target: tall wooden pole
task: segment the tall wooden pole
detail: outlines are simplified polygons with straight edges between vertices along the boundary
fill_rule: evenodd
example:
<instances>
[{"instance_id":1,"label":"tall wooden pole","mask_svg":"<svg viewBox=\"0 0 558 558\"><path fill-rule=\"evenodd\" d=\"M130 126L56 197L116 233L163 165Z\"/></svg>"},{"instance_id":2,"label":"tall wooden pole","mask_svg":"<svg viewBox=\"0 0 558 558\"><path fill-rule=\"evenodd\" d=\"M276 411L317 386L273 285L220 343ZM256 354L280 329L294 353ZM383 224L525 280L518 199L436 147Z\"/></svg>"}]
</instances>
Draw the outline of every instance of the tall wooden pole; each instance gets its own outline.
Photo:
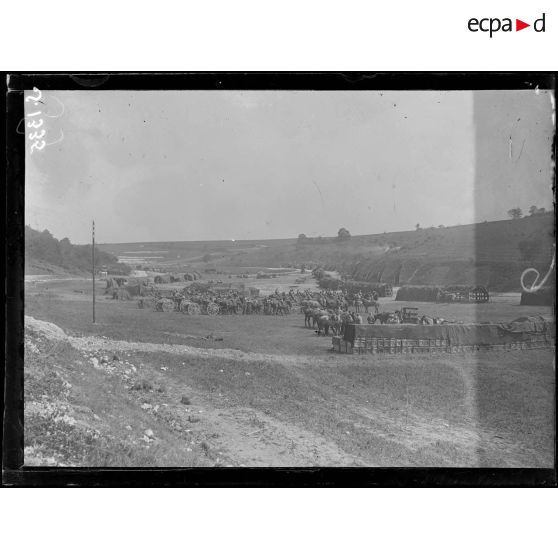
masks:
<instances>
[{"instance_id":1,"label":"tall wooden pole","mask_svg":"<svg viewBox=\"0 0 558 558\"><path fill-rule=\"evenodd\" d=\"M92 220L92 282L93 286L92 309L92 318L94 324L96 319L95 316L95 224Z\"/></svg>"}]
</instances>

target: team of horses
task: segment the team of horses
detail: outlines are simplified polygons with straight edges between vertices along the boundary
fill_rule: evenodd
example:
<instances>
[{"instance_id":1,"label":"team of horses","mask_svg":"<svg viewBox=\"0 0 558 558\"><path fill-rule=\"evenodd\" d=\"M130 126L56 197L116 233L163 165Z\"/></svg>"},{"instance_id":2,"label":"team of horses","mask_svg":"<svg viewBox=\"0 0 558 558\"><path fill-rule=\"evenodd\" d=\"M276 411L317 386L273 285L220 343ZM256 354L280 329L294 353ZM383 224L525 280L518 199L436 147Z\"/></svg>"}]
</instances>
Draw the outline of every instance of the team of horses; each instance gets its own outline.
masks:
<instances>
[{"instance_id":1,"label":"team of horses","mask_svg":"<svg viewBox=\"0 0 558 558\"><path fill-rule=\"evenodd\" d=\"M315 329L318 335L329 335L329 330L334 335L344 335L347 325L352 324L361 324L365 323L363 318L358 311L355 304L355 310L351 312L346 308L342 308L332 309L331 307L323 306L318 301L311 300L302 302L301 309L304 314L304 323L305 327ZM366 323L370 325L378 323L383 325L388 324L399 324L404 323L403 314L399 309L392 312L379 312L369 313L367 310ZM445 323L449 323L446 319L423 315L416 323L423 325L437 325Z\"/></svg>"},{"instance_id":2,"label":"team of horses","mask_svg":"<svg viewBox=\"0 0 558 558\"><path fill-rule=\"evenodd\" d=\"M286 293L277 291L270 295L263 297L248 296L232 289L227 292L218 292L210 288L202 290L190 287L175 291L170 295L165 296L175 301L184 300L197 304L203 309L211 305L218 305L220 315L240 315L261 314L279 316L284 316L291 313L294 305L299 302L294 292ZM154 291L155 299L163 296L160 292Z\"/></svg>"},{"instance_id":3,"label":"team of horses","mask_svg":"<svg viewBox=\"0 0 558 558\"><path fill-rule=\"evenodd\" d=\"M330 330L334 335L343 335L348 324L398 324L403 322L401 311L381 312L377 293L349 293L345 291L335 291L326 289L319 291L303 290L291 288L288 292L276 292L262 297L248 296L233 289L227 292L217 291L209 286L203 289L198 286L191 286L174 292L172 296L198 304L203 309L209 306L218 306L220 315L262 315L285 316L299 309L304 315L304 327L315 329L320 334L329 335ZM444 320L423 315L417 323L428 325L443 323ZM152 288L156 297L162 295ZM361 314L364 310L366 319Z\"/></svg>"},{"instance_id":4,"label":"team of horses","mask_svg":"<svg viewBox=\"0 0 558 558\"><path fill-rule=\"evenodd\" d=\"M364 324L364 319L357 311L350 312L347 310L334 311L322 308L317 308L312 305L303 308L303 312L305 317L305 327L314 328L320 334L329 335L329 329L335 335L343 335L348 324ZM401 323L401 315L399 311L388 312L368 314L366 321L370 325L378 322L382 324L394 324Z\"/></svg>"}]
</instances>

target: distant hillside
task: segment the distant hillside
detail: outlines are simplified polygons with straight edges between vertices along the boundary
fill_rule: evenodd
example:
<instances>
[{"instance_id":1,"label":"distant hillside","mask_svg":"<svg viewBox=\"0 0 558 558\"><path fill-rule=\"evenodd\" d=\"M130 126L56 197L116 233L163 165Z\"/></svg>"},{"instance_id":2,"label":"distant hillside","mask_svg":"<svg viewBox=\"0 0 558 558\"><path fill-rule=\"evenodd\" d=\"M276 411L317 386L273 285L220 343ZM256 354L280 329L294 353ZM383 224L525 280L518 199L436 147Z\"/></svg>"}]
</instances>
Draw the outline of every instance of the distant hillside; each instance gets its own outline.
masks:
<instances>
[{"instance_id":1,"label":"distant hillside","mask_svg":"<svg viewBox=\"0 0 558 558\"><path fill-rule=\"evenodd\" d=\"M545 272L552 258L554 235L554 224L553 215L454 227L429 229L387 235L369 239L370 245L384 243L387 249L383 254L362 254L361 258L346 259L342 262L331 260L323 262L325 266L345 273L355 279L391 283L395 285L411 284L424 285L481 284L493 291L515 291L520 289L519 278L524 268L533 267Z\"/></svg>"},{"instance_id":2,"label":"distant hillside","mask_svg":"<svg viewBox=\"0 0 558 558\"><path fill-rule=\"evenodd\" d=\"M74 245L66 238L59 241L47 230L39 232L26 225L25 230L25 274L48 274L68 272L75 273L91 272L91 245ZM95 263L99 269L103 266L109 267L120 273L130 273L130 267L118 263L118 258L95 248Z\"/></svg>"},{"instance_id":3,"label":"distant hillside","mask_svg":"<svg viewBox=\"0 0 558 558\"><path fill-rule=\"evenodd\" d=\"M554 218L553 214L525 218L458 226L352 237L350 240L340 241L335 238L307 241L292 240L257 251L237 253L221 260L219 265L271 265L281 263L310 263L341 272L352 279L375 282L387 282L397 286L405 284L426 285L475 284L483 285L494 291L516 291L520 289L519 278L524 268L533 267L546 272L552 258L554 237Z\"/></svg>"},{"instance_id":4,"label":"distant hillside","mask_svg":"<svg viewBox=\"0 0 558 558\"><path fill-rule=\"evenodd\" d=\"M243 268L290 266L324 267L329 270L335 270L355 280L377 282L388 282L396 286L405 284L426 285L477 284L486 286L492 291L516 291L520 289L519 278L525 267L534 267L546 273L552 257L554 237L554 214L547 214L524 218L457 226L421 229L409 231L357 236L342 240L331 238L235 241L158 242L103 245L103 249L121 258L135 258L150 266L173 268L210 267L228 270Z\"/></svg>"}]
</instances>

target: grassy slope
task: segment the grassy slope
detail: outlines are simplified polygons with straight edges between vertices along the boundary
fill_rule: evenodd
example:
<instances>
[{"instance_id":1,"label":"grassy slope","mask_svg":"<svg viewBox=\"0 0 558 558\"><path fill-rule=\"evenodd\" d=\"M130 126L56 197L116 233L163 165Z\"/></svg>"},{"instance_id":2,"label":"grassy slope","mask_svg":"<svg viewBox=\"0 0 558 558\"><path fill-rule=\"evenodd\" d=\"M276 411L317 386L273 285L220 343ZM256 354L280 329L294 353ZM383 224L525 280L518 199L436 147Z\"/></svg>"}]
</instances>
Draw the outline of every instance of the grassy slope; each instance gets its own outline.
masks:
<instances>
[{"instance_id":1,"label":"grassy slope","mask_svg":"<svg viewBox=\"0 0 558 558\"><path fill-rule=\"evenodd\" d=\"M168 407L185 407L178 401L171 401L163 384L153 382L150 368L121 352L119 361L111 361L109 366L94 367L90 360L90 355L79 352L65 342L56 342L26 329L25 366L25 465L30 466L52 465L59 466L164 466L174 462L185 466L212 466L220 461L219 455L212 455L205 436L200 436L186 416L171 411ZM152 405L149 409L141 408L147 401ZM153 431L153 437L146 437L146 430Z\"/></svg>"},{"instance_id":2,"label":"grassy slope","mask_svg":"<svg viewBox=\"0 0 558 558\"><path fill-rule=\"evenodd\" d=\"M546 216L423 230L356 236L348 242L339 242L328 238L322 243L298 244L295 239L250 241L144 243L103 245L102 249L116 255L135 250L167 250L162 263L187 266L232 268L246 266L272 266L310 262L349 273L357 279L396 282L398 268L401 283L432 284L466 284L477 283L486 284L495 290L518 289L520 271L528 265L547 266L551 257L554 228L552 215ZM541 249L534 259L522 260L520 242L536 241ZM207 265L199 260L207 252L214 258Z\"/></svg>"},{"instance_id":3,"label":"grassy slope","mask_svg":"<svg viewBox=\"0 0 558 558\"><path fill-rule=\"evenodd\" d=\"M25 262L25 275L55 275L59 276L64 275L70 275L70 271L54 264L39 259L26 257ZM83 272L79 272L71 274L79 274L83 274Z\"/></svg>"},{"instance_id":4,"label":"grassy slope","mask_svg":"<svg viewBox=\"0 0 558 558\"><path fill-rule=\"evenodd\" d=\"M90 304L85 300L64 300L62 292L49 296L26 296L26 313L55 323L76 335L94 335L104 343L113 343L112 339L180 344L210 348L232 348L278 356L248 360L227 355L171 354L165 350L121 352L118 357L135 363L139 373L132 381L146 380L153 390L129 390L131 382L116 373L108 375L90 366L88 358L71 348L50 357L49 370L58 365L73 386L74 403L97 414L109 437L101 437L114 458L109 463L135 464L187 465L195 455L198 463L260 465L294 465L551 466L553 458L554 377L551 351L524 351L478 355L391 357L342 356L328 352L330 342L301 327L301 316L279 318L260 316L189 317L179 314L162 314L136 309L134 305L102 300L98 307L98 325L90 324ZM526 311L510 304L468 305L443 305L465 317L475 307L493 319L516 316ZM141 408L146 403L153 405L166 403L167 420ZM139 442L146 427L154 430L159 446ZM86 463L109 459L99 451L76 457ZM44 432L25 420L36 440L44 439ZM199 339L212 332L222 334L223 342ZM32 377L36 367L32 360L26 361L26 377ZM189 424L187 416L200 410L201 421ZM192 409L179 403L185 393L193 402ZM169 420L178 420L181 431L169 426ZM32 391L41 398L41 386Z\"/></svg>"}]
</instances>

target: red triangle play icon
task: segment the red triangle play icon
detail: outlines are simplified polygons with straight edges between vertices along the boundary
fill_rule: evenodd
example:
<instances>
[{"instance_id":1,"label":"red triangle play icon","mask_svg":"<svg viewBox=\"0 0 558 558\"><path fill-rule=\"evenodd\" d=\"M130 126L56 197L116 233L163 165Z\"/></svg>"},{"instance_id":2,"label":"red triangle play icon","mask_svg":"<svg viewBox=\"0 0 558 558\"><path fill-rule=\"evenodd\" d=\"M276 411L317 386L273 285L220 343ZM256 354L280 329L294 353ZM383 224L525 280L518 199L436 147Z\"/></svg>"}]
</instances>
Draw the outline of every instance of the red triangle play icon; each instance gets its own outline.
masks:
<instances>
[{"instance_id":1,"label":"red triangle play icon","mask_svg":"<svg viewBox=\"0 0 558 558\"><path fill-rule=\"evenodd\" d=\"M522 21L523 20L516 19L516 31L519 31L526 28L530 26L531 25Z\"/></svg>"}]
</instances>

